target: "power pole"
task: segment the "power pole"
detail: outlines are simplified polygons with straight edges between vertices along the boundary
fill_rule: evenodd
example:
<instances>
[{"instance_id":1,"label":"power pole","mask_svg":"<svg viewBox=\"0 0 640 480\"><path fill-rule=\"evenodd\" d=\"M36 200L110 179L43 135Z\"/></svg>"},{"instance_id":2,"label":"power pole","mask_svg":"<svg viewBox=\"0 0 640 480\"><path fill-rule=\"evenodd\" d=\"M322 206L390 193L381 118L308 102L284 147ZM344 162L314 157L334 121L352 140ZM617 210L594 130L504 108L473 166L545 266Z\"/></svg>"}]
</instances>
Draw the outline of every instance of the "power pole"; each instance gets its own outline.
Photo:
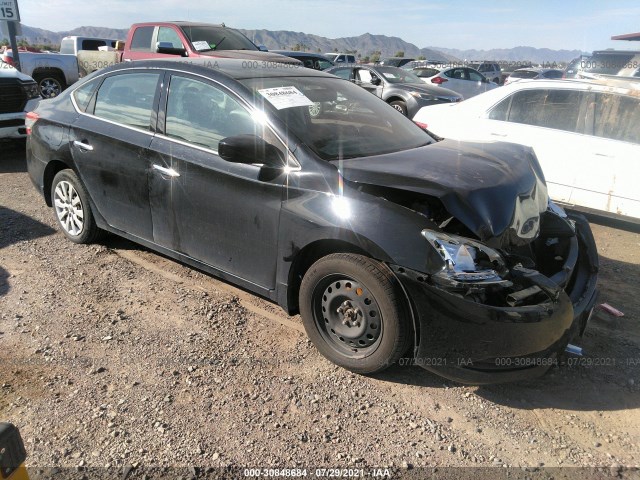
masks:
<instances>
[{"instance_id":1,"label":"power pole","mask_svg":"<svg viewBox=\"0 0 640 480\"><path fill-rule=\"evenodd\" d=\"M20 64L17 40L16 42L17 28L19 25L20 19L17 0L0 0L0 21L6 22L11 47L13 56L14 65L17 70L20 70Z\"/></svg>"}]
</instances>

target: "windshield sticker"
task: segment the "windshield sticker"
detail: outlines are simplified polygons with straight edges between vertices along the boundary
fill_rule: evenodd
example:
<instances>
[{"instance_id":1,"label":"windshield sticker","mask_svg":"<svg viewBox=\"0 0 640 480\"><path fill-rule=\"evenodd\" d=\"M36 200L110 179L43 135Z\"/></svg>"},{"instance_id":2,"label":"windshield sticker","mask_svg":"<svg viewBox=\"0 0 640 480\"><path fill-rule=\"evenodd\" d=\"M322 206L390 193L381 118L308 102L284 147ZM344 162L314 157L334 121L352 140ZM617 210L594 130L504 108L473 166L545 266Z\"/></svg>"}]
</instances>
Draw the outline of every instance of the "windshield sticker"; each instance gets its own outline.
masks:
<instances>
[{"instance_id":1,"label":"windshield sticker","mask_svg":"<svg viewBox=\"0 0 640 480\"><path fill-rule=\"evenodd\" d=\"M207 41L197 41L193 42L193 47L198 51L208 50L211 49L211 48Z\"/></svg>"},{"instance_id":2,"label":"windshield sticker","mask_svg":"<svg viewBox=\"0 0 640 480\"><path fill-rule=\"evenodd\" d=\"M383 72L383 74L385 77L386 78L397 78L397 76L393 73Z\"/></svg>"},{"instance_id":3,"label":"windshield sticker","mask_svg":"<svg viewBox=\"0 0 640 480\"><path fill-rule=\"evenodd\" d=\"M258 92L270 102L273 106L279 110L286 108L288 108L313 105L313 102L295 87L293 86L289 86L287 87L278 87L258 90Z\"/></svg>"}]
</instances>

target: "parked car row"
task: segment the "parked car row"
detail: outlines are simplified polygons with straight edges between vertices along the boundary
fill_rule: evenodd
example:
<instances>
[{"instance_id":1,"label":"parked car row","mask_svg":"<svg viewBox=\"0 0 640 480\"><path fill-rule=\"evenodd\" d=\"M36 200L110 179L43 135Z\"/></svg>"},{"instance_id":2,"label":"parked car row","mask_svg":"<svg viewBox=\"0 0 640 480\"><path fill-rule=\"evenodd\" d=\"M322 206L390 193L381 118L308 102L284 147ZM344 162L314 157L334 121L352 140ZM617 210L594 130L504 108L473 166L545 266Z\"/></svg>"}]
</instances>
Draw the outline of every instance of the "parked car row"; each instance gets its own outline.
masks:
<instances>
[{"instance_id":1,"label":"parked car row","mask_svg":"<svg viewBox=\"0 0 640 480\"><path fill-rule=\"evenodd\" d=\"M630 82L594 80L522 80L475 97L451 108L447 105L424 108L413 118L434 133L445 138L464 140L505 141L533 147L543 169L551 198L560 203L580 209L640 224L640 196L636 181L640 176L640 165L637 161L640 156L640 99Z\"/></svg>"},{"instance_id":2,"label":"parked car row","mask_svg":"<svg viewBox=\"0 0 640 480\"><path fill-rule=\"evenodd\" d=\"M409 71L394 67L359 65L351 65L349 66L338 66L328 69L327 72L354 83L372 93L386 102L404 115L410 118L414 116L417 111L424 106L442 103L459 102L464 98L455 92L441 87L428 85L421 81L416 75Z\"/></svg>"},{"instance_id":3,"label":"parked car row","mask_svg":"<svg viewBox=\"0 0 640 480\"><path fill-rule=\"evenodd\" d=\"M392 107L354 83L377 78L383 87L404 84L393 67L349 69L344 79L315 69L245 68L242 60L220 59L213 69L210 60L197 58L190 61L134 61L99 70L28 114L27 168L32 181L50 207L63 234L74 243L90 243L107 230L213 274L275 302L290 314L300 313L307 334L320 353L336 364L363 375L381 371L407 353L417 365L459 382L484 383L530 378L545 373L566 346L583 333L596 301L597 250L587 222L581 216L568 216L549 199L542 172L532 148L506 143L470 143L434 138ZM418 78L406 71L416 98L435 95L418 89Z\"/></svg>"}]
</instances>

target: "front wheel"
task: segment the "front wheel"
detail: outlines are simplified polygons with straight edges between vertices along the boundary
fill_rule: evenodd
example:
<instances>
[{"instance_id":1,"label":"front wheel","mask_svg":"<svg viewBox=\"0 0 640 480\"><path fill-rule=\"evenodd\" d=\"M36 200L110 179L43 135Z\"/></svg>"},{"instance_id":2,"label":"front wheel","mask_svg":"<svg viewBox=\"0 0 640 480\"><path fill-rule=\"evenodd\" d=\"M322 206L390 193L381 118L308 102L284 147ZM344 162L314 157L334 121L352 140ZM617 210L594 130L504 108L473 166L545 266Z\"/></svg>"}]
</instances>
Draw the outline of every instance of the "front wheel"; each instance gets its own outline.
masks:
<instances>
[{"instance_id":1,"label":"front wheel","mask_svg":"<svg viewBox=\"0 0 640 480\"><path fill-rule=\"evenodd\" d=\"M398 101L393 101L388 104L401 113L406 116L408 115L408 112L406 104L404 101Z\"/></svg>"},{"instance_id":2,"label":"front wheel","mask_svg":"<svg viewBox=\"0 0 640 480\"><path fill-rule=\"evenodd\" d=\"M99 238L102 232L97 226L90 207L88 195L74 172L70 168L57 173L53 181L51 191L51 199L57 222L65 236L73 242L82 244L91 243Z\"/></svg>"},{"instance_id":3,"label":"front wheel","mask_svg":"<svg viewBox=\"0 0 640 480\"><path fill-rule=\"evenodd\" d=\"M302 320L308 336L322 355L337 365L360 374L372 374L383 370L397 361L408 348L411 337L406 300L397 280L389 270L381 263L360 255L343 253L329 255L322 258L312 265L303 278L299 297Z\"/></svg>"}]
</instances>

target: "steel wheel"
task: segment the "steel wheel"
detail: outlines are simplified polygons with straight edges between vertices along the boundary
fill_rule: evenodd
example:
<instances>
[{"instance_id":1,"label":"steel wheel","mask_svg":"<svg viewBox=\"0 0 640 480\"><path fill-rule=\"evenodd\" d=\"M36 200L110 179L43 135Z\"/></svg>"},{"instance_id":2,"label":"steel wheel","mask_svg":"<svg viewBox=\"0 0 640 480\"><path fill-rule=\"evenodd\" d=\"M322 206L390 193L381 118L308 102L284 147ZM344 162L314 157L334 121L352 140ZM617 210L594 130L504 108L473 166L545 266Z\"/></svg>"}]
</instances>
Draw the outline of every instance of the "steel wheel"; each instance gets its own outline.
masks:
<instances>
[{"instance_id":1,"label":"steel wheel","mask_svg":"<svg viewBox=\"0 0 640 480\"><path fill-rule=\"evenodd\" d=\"M75 189L72 184L66 181L61 181L56 186L54 193L54 206L60 224L69 235L73 236L77 236L82 233L84 226L84 211L82 203L78 193Z\"/></svg>"},{"instance_id":2,"label":"steel wheel","mask_svg":"<svg viewBox=\"0 0 640 480\"><path fill-rule=\"evenodd\" d=\"M314 317L318 330L328 344L340 354L353 358L361 358L375 351L382 334L382 317L380 308L373 295L365 286L349 277L338 275L334 275L326 278L318 284L314 298L316 303L313 307Z\"/></svg>"},{"instance_id":3,"label":"steel wheel","mask_svg":"<svg viewBox=\"0 0 640 480\"><path fill-rule=\"evenodd\" d=\"M329 254L318 260L306 271L300 286L299 299L300 311L305 331L319 352L333 363L357 373L368 374L379 372L396 362L407 349L412 338L412 330L409 323L408 302L396 278L386 265L373 259L360 255L348 253Z\"/></svg>"}]
</instances>

